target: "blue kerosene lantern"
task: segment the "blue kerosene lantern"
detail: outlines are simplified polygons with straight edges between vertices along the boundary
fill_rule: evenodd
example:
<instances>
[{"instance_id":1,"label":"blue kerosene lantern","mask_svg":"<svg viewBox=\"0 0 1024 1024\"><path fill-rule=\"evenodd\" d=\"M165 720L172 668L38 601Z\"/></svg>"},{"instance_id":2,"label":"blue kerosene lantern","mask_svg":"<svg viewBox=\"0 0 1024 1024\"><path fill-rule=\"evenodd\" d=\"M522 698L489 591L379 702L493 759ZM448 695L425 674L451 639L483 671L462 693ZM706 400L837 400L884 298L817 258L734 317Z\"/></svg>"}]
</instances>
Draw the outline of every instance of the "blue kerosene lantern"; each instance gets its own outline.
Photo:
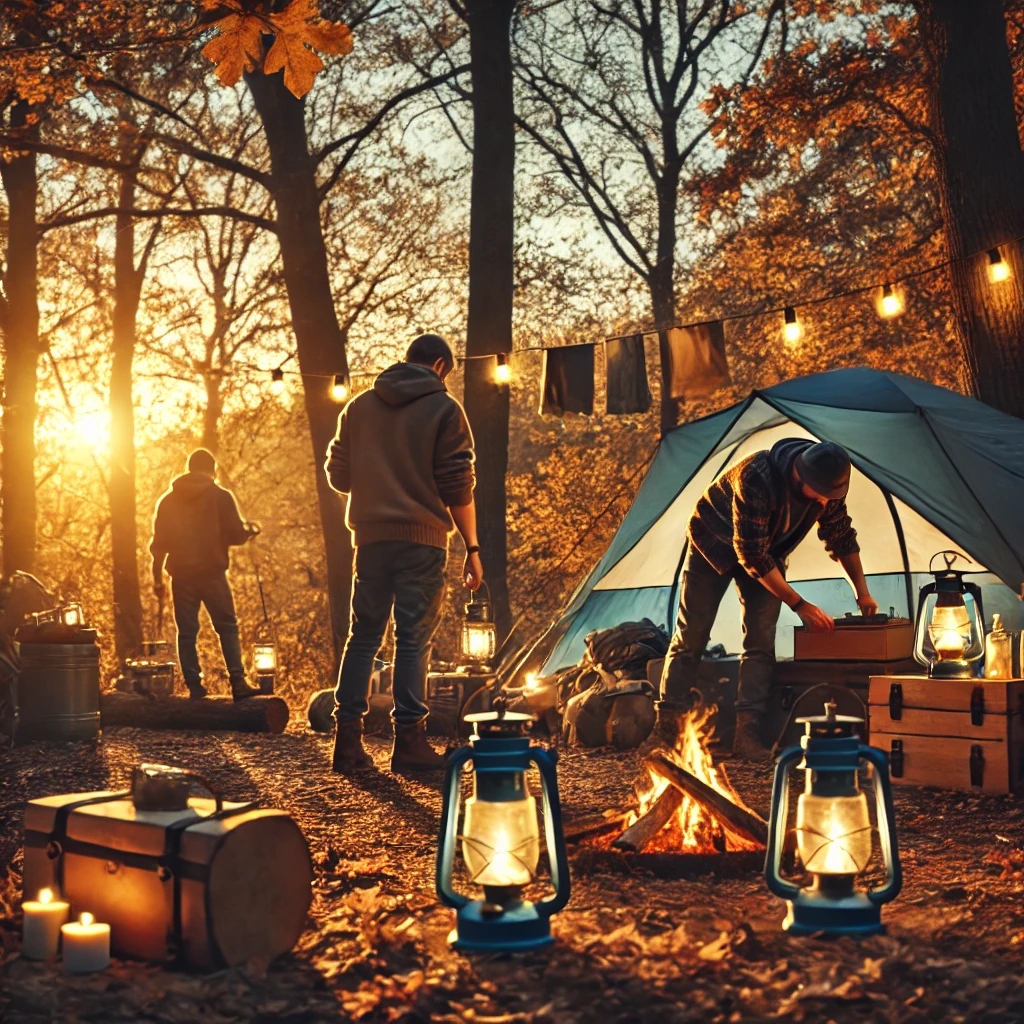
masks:
<instances>
[{"instance_id":1,"label":"blue kerosene lantern","mask_svg":"<svg viewBox=\"0 0 1024 1024\"><path fill-rule=\"evenodd\" d=\"M501 710L465 716L476 728L469 745L450 755L444 784L441 831L436 874L437 891L442 903L457 910L456 927L450 938L457 949L502 952L529 950L551 945L550 917L564 908L570 896L568 861L563 835L554 756L541 748L531 746L526 730L533 716ZM532 763L538 767L543 787L545 834L554 894L535 904L522 898L522 888L534 880L541 851L535 798L528 790L527 773ZM483 888L483 898L472 900L453 889L453 872L457 840L461 840L463 861L472 882ZM473 795L466 801L462 831L458 830L462 767L471 759L474 778Z\"/></svg>"},{"instance_id":2,"label":"blue kerosene lantern","mask_svg":"<svg viewBox=\"0 0 1024 1024\"><path fill-rule=\"evenodd\" d=\"M894 824L892 797L887 755L881 750L860 743L854 729L863 719L835 714L836 704L828 702L825 715L799 719L807 728L800 747L789 748L778 759L775 770L765 876L770 891L788 901L789 912L782 926L793 934L806 935L822 932L837 935L868 935L884 931L880 907L898 896L902 882ZM780 868L787 826L790 766L801 758L806 775L806 791L798 799L795 830L797 850L804 868L815 879L809 888L801 888L781 878ZM862 760L873 765L878 837L887 877L883 886L869 891L857 890L855 880L867 867L874 847L867 798L858 785L858 770Z\"/></svg>"}]
</instances>

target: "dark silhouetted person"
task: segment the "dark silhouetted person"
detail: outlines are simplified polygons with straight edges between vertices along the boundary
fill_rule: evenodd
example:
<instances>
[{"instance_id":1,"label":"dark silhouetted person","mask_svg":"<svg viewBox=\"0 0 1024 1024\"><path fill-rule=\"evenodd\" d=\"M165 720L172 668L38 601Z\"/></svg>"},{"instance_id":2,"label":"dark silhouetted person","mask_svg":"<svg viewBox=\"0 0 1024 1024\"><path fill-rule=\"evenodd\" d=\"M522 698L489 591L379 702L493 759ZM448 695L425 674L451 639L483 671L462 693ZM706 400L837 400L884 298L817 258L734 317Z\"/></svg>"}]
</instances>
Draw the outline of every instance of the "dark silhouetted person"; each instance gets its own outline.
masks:
<instances>
[{"instance_id":1,"label":"dark silhouetted person","mask_svg":"<svg viewBox=\"0 0 1024 1024\"><path fill-rule=\"evenodd\" d=\"M743 647L739 671L735 755L760 761L768 756L760 731L774 672L776 627L783 602L790 607L810 630L831 630L835 623L828 614L795 591L784 578L788 556L815 526L828 553L842 565L852 583L862 615L874 615L878 609L866 583L855 533L845 502L851 474L851 461L845 449L833 442L816 442L805 439L783 439L770 449L753 453L717 478L700 497L688 526L688 549L683 566L678 617L663 670L655 740L672 743L692 702L691 691L696 687L698 668L724 594L732 581L736 586L742 607Z\"/></svg>"},{"instance_id":2,"label":"dark silhouetted person","mask_svg":"<svg viewBox=\"0 0 1024 1024\"><path fill-rule=\"evenodd\" d=\"M205 606L218 636L235 700L257 695L260 691L247 685L242 659L240 639L232 592L227 576L230 547L244 544L259 532L242 520L233 494L216 483L216 462L209 450L197 449L188 457L188 472L174 479L169 489L157 502L151 545L154 591L162 599L164 563L170 576L180 666L191 697L197 700L206 696L197 649L200 607Z\"/></svg>"},{"instance_id":3,"label":"dark silhouetted person","mask_svg":"<svg viewBox=\"0 0 1024 1024\"><path fill-rule=\"evenodd\" d=\"M476 591L483 577L476 527L473 438L464 411L443 383L455 366L451 349L441 337L427 334L414 339L403 361L378 375L372 389L354 398L340 414L337 435L330 447L326 469L332 488L348 495L347 522L354 539L355 559L350 632L342 660L336 692L337 731L332 768L342 773L369 767L373 762L361 744L372 667L393 609L396 644L393 670L394 742L390 767L397 772L442 769L445 760L426 741L426 685L431 641L441 617L448 536L456 526L466 543L465 586Z\"/></svg>"}]
</instances>

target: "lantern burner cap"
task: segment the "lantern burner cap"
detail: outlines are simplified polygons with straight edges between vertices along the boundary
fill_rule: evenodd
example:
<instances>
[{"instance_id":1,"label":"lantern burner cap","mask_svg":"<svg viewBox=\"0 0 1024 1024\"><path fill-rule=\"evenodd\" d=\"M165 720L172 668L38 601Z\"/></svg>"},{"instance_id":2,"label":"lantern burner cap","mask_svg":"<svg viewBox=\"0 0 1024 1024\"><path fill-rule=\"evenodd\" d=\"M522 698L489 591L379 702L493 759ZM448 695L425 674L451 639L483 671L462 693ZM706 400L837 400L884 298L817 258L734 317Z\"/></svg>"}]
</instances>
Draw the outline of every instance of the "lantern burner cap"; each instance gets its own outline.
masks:
<instances>
[{"instance_id":1,"label":"lantern burner cap","mask_svg":"<svg viewBox=\"0 0 1024 1024\"><path fill-rule=\"evenodd\" d=\"M534 716L517 712L506 712L502 706L499 710L466 715L464 720L475 726L477 735L497 737L504 736L524 736L528 727L534 720Z\"/></svg>"},{"instance_id":2,"label":"lantern burner cap","mask_svg":"<svg viewBox=\"0 0 1024 1024\"><path fill-rule=\"evenodd\" d=\"M864 719L860 717L836 714L837 704L831 700L825 704L825 715L803 717L796 719L797 723L806 725L806 736L825 737L837 738L850 736L854 734L856 725L863 724Z\"/></svg>"}]
</instances>

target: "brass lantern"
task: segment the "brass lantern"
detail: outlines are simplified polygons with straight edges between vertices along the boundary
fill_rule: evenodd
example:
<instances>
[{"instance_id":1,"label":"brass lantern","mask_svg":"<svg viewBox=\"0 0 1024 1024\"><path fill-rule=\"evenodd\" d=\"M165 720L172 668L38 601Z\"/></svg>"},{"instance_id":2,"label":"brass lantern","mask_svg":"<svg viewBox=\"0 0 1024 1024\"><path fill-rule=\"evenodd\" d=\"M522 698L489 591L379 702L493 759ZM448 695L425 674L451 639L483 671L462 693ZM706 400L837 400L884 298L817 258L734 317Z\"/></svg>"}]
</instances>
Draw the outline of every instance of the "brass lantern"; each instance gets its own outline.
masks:
<instances>
[{"instance_id":1,"label":"brass lantern","mask_svg":"<svg viewBox=\"0 0 1024 1024\"><path fill-rule=\"evenodd\" d=\"M981 588L975 584L963 582L965 572L952 569L956 559L968 559L957 551L942 551L933 556L928 568L935 580L920 589L915 636L914 656L918 663L927 667L931 678L972 678L976 664L984 655L984 623ZM940 555L945 563L944 569L936 571L931 567Z\"/></svg>"},{"instance_id":2,"label":"brass lantern","mask_svg":"<svg viewBox=\"0 0 1024 1024\"><path fill-rule=\"evenodd\" d=\"M263 630L257 637L253 647L253 670L260 692L266 694L274 694L277 669L277 659L276 644L272 636L267 630Z\"/></svg>"},{"instance_id":3,"label":"brass lantern","mask_svg":"<svg viewBox=\"0 0 1024 1024\"><path fill-rule=\"evenodd\" d=\"M472 600L466 605L462 629L462 655L473 664L481 666L489 664L494 658L496 651L496 638L497 634L489 592L486 583L481 584L487 591L486 599L474 594Z\"/></svg>"}]
</instances>

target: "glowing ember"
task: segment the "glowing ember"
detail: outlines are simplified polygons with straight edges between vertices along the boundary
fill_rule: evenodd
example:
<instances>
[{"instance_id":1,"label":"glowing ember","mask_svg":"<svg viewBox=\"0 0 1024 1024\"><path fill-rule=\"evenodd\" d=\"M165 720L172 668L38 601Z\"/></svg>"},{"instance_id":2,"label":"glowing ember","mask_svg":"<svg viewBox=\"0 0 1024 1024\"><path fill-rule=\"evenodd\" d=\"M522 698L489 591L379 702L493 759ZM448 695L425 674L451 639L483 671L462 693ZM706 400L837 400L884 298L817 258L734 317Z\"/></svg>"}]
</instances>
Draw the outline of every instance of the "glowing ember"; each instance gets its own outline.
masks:
<instances>
[{"instance_id":1,"label":"glowing ember","mask_svg":"<svg viewBox=\"0 0 1024 1024\"><path fill-rule=\"evenodd\" d=\"M646 848L646 852L679 852L697 854L759 850L760 845L723 827L710 813L689 796L685 796L677 813ZM736 805L749 810L729 781L723 768L714 766L709 748L714 732L711 721L718 708L713 706L689 712L675 747L669 755L683 768ZM667 781L645 769L648 777L644 786L638 785L638 809L627 823L627 827L644 814L669 786Z\"/></svg>"}]
</instances>

